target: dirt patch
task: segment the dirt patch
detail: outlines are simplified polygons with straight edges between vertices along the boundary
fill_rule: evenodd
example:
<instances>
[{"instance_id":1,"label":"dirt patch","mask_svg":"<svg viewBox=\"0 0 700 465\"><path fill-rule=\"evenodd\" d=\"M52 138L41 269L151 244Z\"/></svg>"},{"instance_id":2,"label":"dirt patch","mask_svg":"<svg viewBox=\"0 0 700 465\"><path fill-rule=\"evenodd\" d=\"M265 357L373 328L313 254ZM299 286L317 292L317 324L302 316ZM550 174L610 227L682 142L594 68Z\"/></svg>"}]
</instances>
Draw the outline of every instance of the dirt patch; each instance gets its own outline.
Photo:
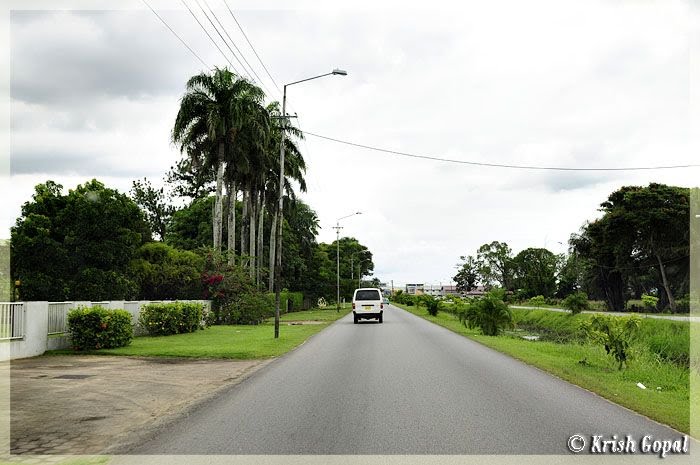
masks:
<instances>
[{"instance_id":1,"label":"dirt patch","mask_svg":"<svg viewBox=\"0 0 700 465\"><path fill-rule=\"evenodd\" d=\"M264 365L267 361L198 360L96 356L45 356L13 361L10 369L11 425L11 454L46 454L73 455L96 454L118 449L141 437L149 431L164 424L225 388L236 384Z\"/></svg>"},{"instance_id":2,"label":"dirt patch","mask_svg":"<svg viewBox=\"0 0 700 465\"><path fill-rule=\"evenodd\" d=\"M323 324L328 322L320 321L306 320L302 320L300 321L291 321L286 324L289 325L318 325Z\"/></svg>"}]
</instances>

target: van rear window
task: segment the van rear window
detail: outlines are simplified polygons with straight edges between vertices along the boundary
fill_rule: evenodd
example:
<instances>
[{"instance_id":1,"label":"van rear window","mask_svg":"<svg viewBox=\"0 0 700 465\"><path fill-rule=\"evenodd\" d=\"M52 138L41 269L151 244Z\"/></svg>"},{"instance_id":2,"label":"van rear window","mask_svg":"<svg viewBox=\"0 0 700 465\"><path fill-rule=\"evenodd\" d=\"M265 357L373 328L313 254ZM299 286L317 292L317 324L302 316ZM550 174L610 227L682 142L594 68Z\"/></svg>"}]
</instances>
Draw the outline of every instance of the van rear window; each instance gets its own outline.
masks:
<instances>
[{"instance_id":1,"label":"van rear window","mask_svg":"<svg viewBox=\"0 0 700 465\"><path fill-rule=\"evenodd\" d=\"M360 290L356 292L355 300L365 300L363 301L372 300L381 300L381 298L380 293L376 290Z\"/></svg>"}]
</instances>

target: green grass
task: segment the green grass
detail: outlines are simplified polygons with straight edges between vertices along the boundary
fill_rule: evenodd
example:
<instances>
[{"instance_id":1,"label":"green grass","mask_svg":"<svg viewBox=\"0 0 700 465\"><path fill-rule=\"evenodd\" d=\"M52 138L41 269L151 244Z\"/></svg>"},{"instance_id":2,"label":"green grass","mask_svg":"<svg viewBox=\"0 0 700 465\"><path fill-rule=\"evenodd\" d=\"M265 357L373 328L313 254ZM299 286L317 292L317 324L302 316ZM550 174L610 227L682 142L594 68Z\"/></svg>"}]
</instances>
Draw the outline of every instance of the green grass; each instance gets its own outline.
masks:
<instances>
[{"instance_id":1,"label":"green grass","mask_svg":"<svg viewBox=\"0 0 700 465\"><path fill-rule=\"evenodd\" d=\"M279 339L274 339L274 325L271 319L260 325L213 326L193 333L154 337L147 336L134 338L129 346L113 349L107 349L85 352L77 352L70 350L47 351L47 355L82 354L115 355L153 357L219 358L228 359L254 359L274 357L281 355L293 349L340 317L347 315L347 310L338 313L334 310L316 310L301 312L295 312L283 315ZM323 321L323 324L303 325L287 325L288 321L310 320Z\"/></svg>"},{"instance_id":2,"label":"green grass","mask_svg":"<svg viewBox=\"0 0 700 465\"><path fill-rule=\"evenodd\" d=\"M679 430L700 437L700 431L690 431L689 408L690 404L689 387L689 368L662 360L640 346L633 347L633 357L624 371L617 370L613 359L606 354L603 347L586 343L558 343L546 341L529 341L509 335L491 337L480 334L478 330L466 328L454 315L441 311L436 317L429 316L423 307L398 306L423 318L550 373L560 378L594 392L617 403ZM554 318L571 318L568 314L546 312ZM693 383L700 382L700 375L693 369ZM639 381L648 388L643 390L635 386ZM571 321L560 324L564 327L575 323ZM573 317L579 319L585 316Z\"/></svg>"}]
</instances>

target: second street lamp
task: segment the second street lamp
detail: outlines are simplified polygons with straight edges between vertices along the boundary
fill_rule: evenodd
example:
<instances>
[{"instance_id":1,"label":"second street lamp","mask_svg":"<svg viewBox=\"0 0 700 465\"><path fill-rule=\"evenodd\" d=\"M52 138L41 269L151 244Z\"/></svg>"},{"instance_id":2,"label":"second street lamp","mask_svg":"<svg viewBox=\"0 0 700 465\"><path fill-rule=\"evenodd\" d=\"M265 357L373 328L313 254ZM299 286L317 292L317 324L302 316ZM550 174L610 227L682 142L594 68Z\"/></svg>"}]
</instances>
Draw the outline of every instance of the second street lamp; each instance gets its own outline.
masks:
<instances>
[{"instance_id":1,"label":"second street lamp","mask_svg":"<svg viewBox=\"0 0 700 465\"><path fill-rule=\"evenodd\" d=\"M279 165L280 164L278 208L279 212L277 227L276 246L275 269L274 273L275 285L275 314L274 335L275 339L279 337L280 310L281 273L282 253L281 249L282 243L283 201L284 179L285 150L284 149L286 132L286 91L288 86L315 79L331 75L339 75L343 76L347 75L347 71L335 68L332 72L312 77L289 83L284 85L283 92L282 112L281 117L281 135Z\"/></svg>"},{"instance_id":2,"label":"second street lamp","mask_svg":"<svg viewBox=\"0 0 700 465\"><path fill-rule=\"evenodd\" d=\"M340 309L340 290L339 267L339 233L342 228L339 224L339 221L352 216L361 214L361 212L356 212L337 219L336 226L333 228L336 229L337 237L336 243L337 255L337 292L336 309L338 313Z\"/></svg>"}]
</instances>

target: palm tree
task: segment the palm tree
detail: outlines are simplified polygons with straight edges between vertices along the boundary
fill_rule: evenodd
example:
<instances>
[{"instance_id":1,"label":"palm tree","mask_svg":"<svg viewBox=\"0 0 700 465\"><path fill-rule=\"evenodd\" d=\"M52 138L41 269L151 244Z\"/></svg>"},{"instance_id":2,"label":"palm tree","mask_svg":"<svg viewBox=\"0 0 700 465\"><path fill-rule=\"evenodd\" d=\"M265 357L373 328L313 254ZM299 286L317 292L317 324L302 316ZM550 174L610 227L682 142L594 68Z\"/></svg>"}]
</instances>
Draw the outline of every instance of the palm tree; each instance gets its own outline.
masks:
<instances>
[{"instance_id":1,"label":"palm tree","mask_svg":"<svg viewBox=\"0 0 700 465\"><path fill-rule=\"evenodd\" d=\"M233 73L226 68L216 68L212 74L201 73L190 78L186 85L186 93L182 98L172 133L172 141L179 145L181 152L196 146L208 154L208 167L216 172L216 196L213 219L213 244L216 251L221 249L223 211L222 192L226 165L240 160L241 151L237 149L237 139L242 133L250 137L266 131L260 127L259 115L264 93L260 88ZM264 139L258 142L264 143Z\"/></svg>"}]
</instances>

